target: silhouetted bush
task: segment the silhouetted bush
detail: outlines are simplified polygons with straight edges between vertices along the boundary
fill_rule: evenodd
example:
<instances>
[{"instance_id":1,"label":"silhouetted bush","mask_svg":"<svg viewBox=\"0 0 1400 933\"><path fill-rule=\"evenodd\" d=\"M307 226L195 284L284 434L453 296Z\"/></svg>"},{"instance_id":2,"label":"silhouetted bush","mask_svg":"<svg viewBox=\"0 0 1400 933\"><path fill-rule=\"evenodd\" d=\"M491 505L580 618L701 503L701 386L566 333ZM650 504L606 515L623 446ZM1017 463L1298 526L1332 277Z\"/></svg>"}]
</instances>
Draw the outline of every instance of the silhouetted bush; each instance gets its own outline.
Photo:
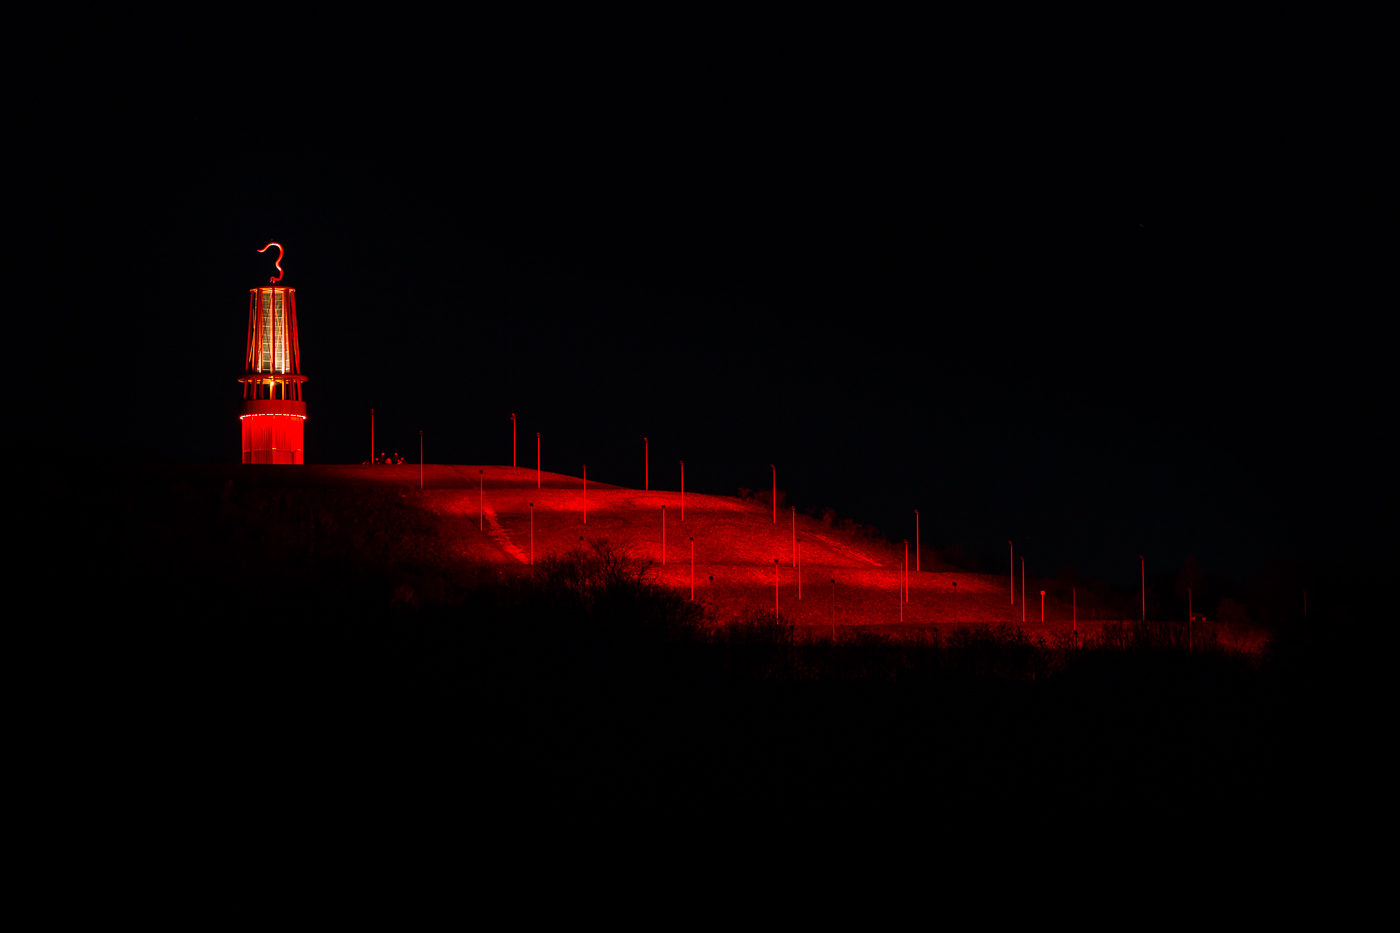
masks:
<instances>
[{"instance_id":1,"label":"silhouetted bush","mask_svg":"<svg viewBox=\"0 0 1400 933\"><path fill-rule=\"evenodd\" d=\"M946 640L949 667L962 676L1003 681L1031 680L1048 667L1046 647L1043 640L1032 640L1025 631L1015 626L1003 624L995 627L983 625L955 628Z\"/></svg>"},{"instance_id":2,"label":"silhouetted bush","mask_svg":"<svg viewBox=\"0 0 1400 933\"><path fill-rule=\"evenodd\" d=\"M546 555L534 567L527 590L530 607L553 627L570 624L582 627L580 634L604 641L658 644L690 638L703 622L703 611L699 605L684 598L678 591L659 585L647 577L652 567L603 537L561 554Z\"/></svg>"},{"instance_id":3,"label":"silhouetted bush","mask_svg":"<svg viewBox=\"0 0 1400 933\"><path fill-rule=\"evenodd\" d=\"M1246 626L1251 622L1246 606L1228 597L1224 597L1218 602L1216 610L1216 618L1218 622L1231 625Z\"/></svg>"}]
</instances>

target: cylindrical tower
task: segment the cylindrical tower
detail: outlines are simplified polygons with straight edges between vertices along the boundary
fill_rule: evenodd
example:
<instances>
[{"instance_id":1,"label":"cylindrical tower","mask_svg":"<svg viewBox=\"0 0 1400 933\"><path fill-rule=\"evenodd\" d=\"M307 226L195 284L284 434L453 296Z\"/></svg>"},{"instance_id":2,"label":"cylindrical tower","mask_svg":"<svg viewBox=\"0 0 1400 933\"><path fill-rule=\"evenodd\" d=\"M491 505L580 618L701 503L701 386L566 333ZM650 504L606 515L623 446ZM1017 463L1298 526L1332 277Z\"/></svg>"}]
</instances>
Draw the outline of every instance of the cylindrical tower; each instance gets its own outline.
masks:
<instances>
[{"instance_id":1,"label":"cylindrical tower","mask_svg":"<svg viewBox=\"0 0 1400 933\"><path fill-rule=\"evenodd\" d=\"M294 288L273 284L251 289L244 374L241 378L243 397L240 413L243 463L303 464L303 431L306 409L301 388L306 379L301 373ZM279 254L278 275L274 283L281 279Z\"/></svg>"}]
</instances>

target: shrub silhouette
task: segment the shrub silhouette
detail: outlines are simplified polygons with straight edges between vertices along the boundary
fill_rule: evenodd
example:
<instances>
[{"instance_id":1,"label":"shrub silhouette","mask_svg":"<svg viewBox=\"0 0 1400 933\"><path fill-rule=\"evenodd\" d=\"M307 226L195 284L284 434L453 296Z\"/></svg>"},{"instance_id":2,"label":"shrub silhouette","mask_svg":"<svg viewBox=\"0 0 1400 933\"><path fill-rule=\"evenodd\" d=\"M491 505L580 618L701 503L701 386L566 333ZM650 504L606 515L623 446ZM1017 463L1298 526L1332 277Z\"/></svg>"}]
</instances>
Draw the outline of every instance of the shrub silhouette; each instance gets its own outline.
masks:
<instances>
[{"instance_id":1,"label":"shrub silhouette","mask_svg":"<svg viewBox=\"0 0 1400 933\"><path fill-rule=\"evenodd\" d=\"M1246 606L1228 597L1224 597L1219 601L1216 611L1216 617L1219 622L1224 624L1247 625L1251 622Z\"/></svg>"},{"instance_id":2,"label":"shrub silhouette","mask_svg":"<svg viewBox=\"0 0 1400 933\"><path fill-rule=\"evenodd\" d=\"M683 598L680 593L650 580L651 565L605 538L599 538L563 553L548 555L537 563L529 580L527 603L552 628L570 624L579 628L578 634L600 641L654 645L681 640L691 636L703 621L702 607Z\"/></svg>"}]
</instances>

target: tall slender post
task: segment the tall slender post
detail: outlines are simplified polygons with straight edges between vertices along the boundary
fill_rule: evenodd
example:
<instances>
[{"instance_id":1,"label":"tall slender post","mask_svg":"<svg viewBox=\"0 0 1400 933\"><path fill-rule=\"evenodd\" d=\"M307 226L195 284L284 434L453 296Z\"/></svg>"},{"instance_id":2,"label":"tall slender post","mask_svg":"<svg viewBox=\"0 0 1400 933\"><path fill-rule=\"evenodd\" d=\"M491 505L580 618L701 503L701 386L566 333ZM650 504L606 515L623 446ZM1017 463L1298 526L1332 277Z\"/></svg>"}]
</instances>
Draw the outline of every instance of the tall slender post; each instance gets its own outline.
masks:
<instances>
[{"instance_id":1,"label":"tall slender post","mask_svg":"<svg viewBox=\"0 0 1400 933\"><path fill-rule=\"evenodd\" d=\"M681 522L684 523L684 461L679 461L680 465L681 493Z\"/></svg>"},{"instance_id":2,"label":"tall slender post","mask_svg":"<svg viewBox=\"0 0 1400 933\"><path fill-rule=\"evenodd\" d=\"M776 470L775 465L770 464L770 468L772 469L772 495L773 517L773 524L776 524Z\"/></svg>"},{"instance_id":3,"label":"tall slender post","mask_svg":"<svg viewBox=\"0 0 1400 933\"><path fill-rule=\"evenodd\" d=\"M792 515L792 535L793 557L793 566L796 567L797 563L797 546L795 532L795 507L790 507Z\"/></svg>"},{"instance_id":4,"label":"tall slender post","mask_svg":"<svg viewBox=\"0 0 1400 933\"><path fill-rule=\"evenodd\" d=\"M1011 566L1010 581L1011 604L1014 608L1015 602L1014 595L1015 591L1014 586L1014 548L1011 541L1008 542L1010 557L1010 568Z\"/></svg>"},{"instance_id":5,"label":"tall slender post","mask_svg":"<svg viewBox=\"0 0 1400 933\"><path fill-rule=\"evenodd\" d=\"M663 567L666 562L666 508L664 504L661 507L662 548L662 561Z\"/></svg>"},{"instance_id":6,"label":"tall slender post","mask_svg":"<svg viewBox=\"0 0 1400 933\"><path fill-rule=\"evenodd\" d=\"M583 522L586 526L587 518L587 491L586 468L586 464L582 464L583 476Z\"/></svg>"},{"instance_id":7,"label":"tall slender post","mask_svg":"<svg viewBox=\"0 0 1400 933\"><path fill-rule=\"evenodd\" d=\"M423 488L423 470L424 464L423 431L420 429L420 492Z\"/></svg>"},{"instance_id":8,"label":"tall slender post","mask_svg":"<svg viewBox=\"0 0 1400 933\"><path fill-rule=\"evenodd\" d=\"M649 439L644 436L644 490L649 491Z\"/></svg>"},{"instance_id":9,"label":"tall slender post","mask_svg":"<svg viewBox=\"0 0 1400 933\"><path fill-rule=\"evenodd\" d=\"M1141 578L1142 621L1145 622L1145 559L1140 554Z\"/></svg>"},{"instance_id":10,"label":"tall slender post","mask_svg":"<svg viewBox=\"0 0 1400 933\"><path fill-rule=\"evenodd\" d=\"M921 572L920 549L920 525L919 512L916 508L914 512L916 519L916 573Z\"/></svg>"},{"instance_id":11,"label":"tall slender post","mask_svg":"<svg viewBox=\"0 0 1400 933\"><path fill-rule=\"evenodd\" d=\"M516 417L514 413L510 415L512 423L512 464L513 468L518 467L517 458L517 428Z\"/></svg>"},{"instance_id":12,"label":"tall slender post","mask_svg":"<svg viewBox=\"0 0 1400 933\"><path fill-rule=\"evenodd\" d=\"M537 431L537 489L542 488L541 459L540 451L541 449L540 433Z\"/></svg>"},{"instance_id":13,"label":"tall slender post","mask_svg":"<svg viewBox=\"0 0 1400 933\"><path fill-rule=\"evenodd\" d=\"M479 469L479 530L484 530L484 471Z\"/></svg>"},{"instance_id":14,"label":"tall slender post","mask_svg":"<svg viewBox=\"0 0 1400 933\"><path fill-rule=\"evenodd\" d=\"M1044 625L1044 598L1046 591L1043 590L1039 591L1041 599L1041 624Z\"/></svg>"}]
</instances>

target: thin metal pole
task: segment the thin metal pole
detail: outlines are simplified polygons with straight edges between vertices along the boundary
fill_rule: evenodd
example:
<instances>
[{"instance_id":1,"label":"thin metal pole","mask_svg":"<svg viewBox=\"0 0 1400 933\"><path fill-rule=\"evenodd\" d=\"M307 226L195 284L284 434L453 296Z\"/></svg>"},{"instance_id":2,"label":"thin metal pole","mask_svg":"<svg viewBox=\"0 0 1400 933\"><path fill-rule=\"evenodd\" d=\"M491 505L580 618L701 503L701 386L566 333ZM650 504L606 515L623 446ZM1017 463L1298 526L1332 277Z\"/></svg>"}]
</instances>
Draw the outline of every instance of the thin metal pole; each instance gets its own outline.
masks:
<instances>
[{"instance_id":1,"label":"thin metal pole","mask_svg":"<svg viewBox=\"0 0 1400 933\"><path fill-rule=\"evenodd\" d=\"M513 412L510 417L512 422L512 464L513 468L518 467L517 458L517 453L518 449L517 440L517 430L516 417Z\"/></svg>"},{"instance_id":2,"label":"thin metal pole","mask_svg":"<svg viewBox=\"0 0 1400 933\"><path fill-rule=\"evenodd\" d=\"M1044 598L1046 591L1042 590L1038 592L1040 592L1041 602L1041 620L1042 626L1044 623Z\"/></svg>"}]
</instances>

